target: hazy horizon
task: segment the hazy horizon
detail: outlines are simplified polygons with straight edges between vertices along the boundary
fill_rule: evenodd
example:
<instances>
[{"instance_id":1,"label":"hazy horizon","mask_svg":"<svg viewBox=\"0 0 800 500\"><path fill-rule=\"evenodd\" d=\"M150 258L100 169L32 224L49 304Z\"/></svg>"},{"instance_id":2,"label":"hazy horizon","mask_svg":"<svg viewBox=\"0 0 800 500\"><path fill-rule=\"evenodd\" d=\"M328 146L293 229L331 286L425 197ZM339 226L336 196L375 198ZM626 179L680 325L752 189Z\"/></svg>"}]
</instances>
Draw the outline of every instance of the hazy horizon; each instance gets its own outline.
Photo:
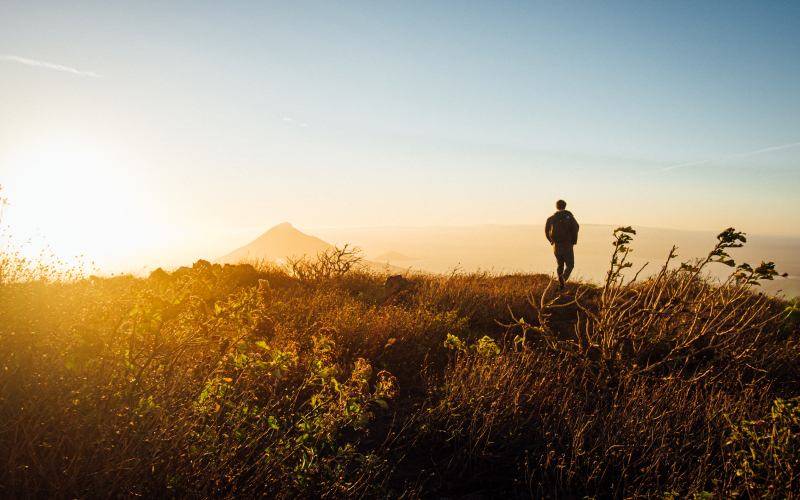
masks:
<instances>
[{"instance_id":1,"label":"hazy horizon","mask_svg":"<svg viewBox=\"0 0 800 500\"><path fill-rule=\"evenodd\" d=\"M319 240L329 245L359 247L363 258L374 263L385 263L378 257L395 251L414 260L390 261L391 271L406 274L420 271L437 273L487 271L497 274L522 272L552 274L556 265L552 250L543 235L544 225L484 225L348 228L291 228L318 242L309 247L298 244L295 237L272 239L280 254L267 256L273 260L304 256L314 258L321 248ZM679 246L674 264L705 256L716 242L716 232L671 230L659 228L637 227L629 260L634 266L630 273L647 264L641 277L645 278L659 269L673 245ZM241 232L233 232L225 239L218 239L214 247L207 247L205 251L179 249L168 259L159 255L137 256L136 266L124 261L111 266L97 263L101 274L125 272L145 276L158 267L170 270L189 265L199 259L215 262L240 262L244 254L233 252L251 246L271 232L254 227ZM757 290L790 297L800 295L800 238L749 234L745 248L730 250L731 255L737 262L757 265L762 261L773 261L781 273L789 273L789 278L766 282ZM578 243L575 247L576 267L574 274L576 279L600 283L607 272L611 255L614 225L582 224ZM716 278L724 278L731 271L729 267L711 264L708 269ZM248 253L247 258L262 258L264 254ZM285 226L283 222L272 229Z\"/></svg>"}]
</instances>

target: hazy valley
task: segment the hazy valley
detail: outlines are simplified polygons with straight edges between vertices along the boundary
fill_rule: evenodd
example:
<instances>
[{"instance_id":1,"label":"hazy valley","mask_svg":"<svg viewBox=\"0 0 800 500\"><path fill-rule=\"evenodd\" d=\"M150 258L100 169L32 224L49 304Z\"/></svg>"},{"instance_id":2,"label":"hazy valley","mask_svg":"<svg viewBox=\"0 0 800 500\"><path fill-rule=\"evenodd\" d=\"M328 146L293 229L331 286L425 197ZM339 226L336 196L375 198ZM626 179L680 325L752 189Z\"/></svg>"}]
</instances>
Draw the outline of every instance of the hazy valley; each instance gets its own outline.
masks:
<instances>
[{"instance_id":1,"label":"hazy valley","mask_svg":"<svg viewBox=\"0 0 800 500\"><path fill-rule=\"evenodd\" d=\"M304 233L287 222L272 228L251 242L216 260L220 262L235 262L248 256L275 260L304 255L311 257L334 246L347 244L361 248L367 264L376 270L387 264L397 273L421 271L443 273L459 269L465 271L490 270L496 273L554 273L555 263L552 250L544 236L544 225L499 225L350 228L308 228ZM629 259L637 270L647 263L641 277L657 272L673 245L677 246L678 263L706 256L716 242L717 231L684 231L644 227L638 229L632 243ZM800 238L755 235L741 248L730 250L735 261L759 265L762 261L775 263L780 273L788 273L788 277L762 283L760 291L791 297L800 295ZM606 275L612 250L613 232L617 226L583 224L580 231L578 244L575 248L576 261L575 278L600 283ZM730 268L724 266L712 266L709 270L716 278L725 278Z\"/></svg>"}]
</instances>

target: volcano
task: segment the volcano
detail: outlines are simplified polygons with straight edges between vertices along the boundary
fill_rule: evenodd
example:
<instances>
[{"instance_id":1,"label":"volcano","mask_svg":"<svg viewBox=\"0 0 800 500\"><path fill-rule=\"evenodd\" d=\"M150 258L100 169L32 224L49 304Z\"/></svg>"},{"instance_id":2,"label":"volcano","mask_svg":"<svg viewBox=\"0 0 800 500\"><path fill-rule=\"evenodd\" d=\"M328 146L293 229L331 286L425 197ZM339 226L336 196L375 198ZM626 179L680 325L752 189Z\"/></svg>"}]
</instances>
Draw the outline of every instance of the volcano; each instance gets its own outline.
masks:
<instances>
[{"instance_id":1,"label":"volcano","mask_svg":"<svg viewBox=\"0 0 800 500\"><path fill-rule=\"evenodd\" d=\"M235 263L244 259L268 259L272 260L285 259L289 257L300 257L304 255L314 258L317 254L333 248L332 245L316 237L308 235L294 228L289 222L284 222L273 227L253 241L217 259L221 263Z\"/></svg>"}]
</instances>

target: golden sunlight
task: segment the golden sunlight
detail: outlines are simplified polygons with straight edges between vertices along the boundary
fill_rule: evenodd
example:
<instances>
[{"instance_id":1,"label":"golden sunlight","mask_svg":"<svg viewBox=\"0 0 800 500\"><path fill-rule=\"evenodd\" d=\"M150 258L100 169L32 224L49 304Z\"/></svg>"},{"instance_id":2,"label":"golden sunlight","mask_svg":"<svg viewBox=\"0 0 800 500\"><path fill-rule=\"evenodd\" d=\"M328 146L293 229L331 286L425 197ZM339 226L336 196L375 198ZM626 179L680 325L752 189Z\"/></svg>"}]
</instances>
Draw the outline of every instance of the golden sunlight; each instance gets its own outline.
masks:
<instances>
[{"instance_id":1,"label":"golden sunlight","mask_svg":"<svg viewBox=\"0 0 800 500\"><path fill-rule=\"evenodd\" d=\"M157 239L138 206L136 183L132 180L131 169L123 157L104 144L98 144L81 137L69 136L57 136L32 141L20 148L12 158L7 193L11 203L6 219L10 227L9 231L19 243L21 239L35 238L25 252L38 254L43 245L38 236L44 237L57 257L64 259L91 252L87 260L112 261L146 248Z\"/></svg>"}]
</instances>

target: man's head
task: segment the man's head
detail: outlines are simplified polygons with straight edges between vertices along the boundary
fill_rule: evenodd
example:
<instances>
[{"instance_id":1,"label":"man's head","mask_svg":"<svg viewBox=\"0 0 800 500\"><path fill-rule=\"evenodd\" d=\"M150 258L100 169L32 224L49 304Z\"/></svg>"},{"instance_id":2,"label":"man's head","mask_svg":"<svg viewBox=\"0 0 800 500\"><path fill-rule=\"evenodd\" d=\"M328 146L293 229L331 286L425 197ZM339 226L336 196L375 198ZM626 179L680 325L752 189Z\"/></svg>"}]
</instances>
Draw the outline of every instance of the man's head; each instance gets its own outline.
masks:
<instances>
[{"instance_id":1,"label":"man's head","mask_svg":"<svg viewBox=\"0 0 800 500\"><path fill-rule=\"evenodd\" d=\"M557 210L564 210L566 207L566 202L563 200L559 200L556 202L556 206Z\"/></svg>"}]
</instances>

